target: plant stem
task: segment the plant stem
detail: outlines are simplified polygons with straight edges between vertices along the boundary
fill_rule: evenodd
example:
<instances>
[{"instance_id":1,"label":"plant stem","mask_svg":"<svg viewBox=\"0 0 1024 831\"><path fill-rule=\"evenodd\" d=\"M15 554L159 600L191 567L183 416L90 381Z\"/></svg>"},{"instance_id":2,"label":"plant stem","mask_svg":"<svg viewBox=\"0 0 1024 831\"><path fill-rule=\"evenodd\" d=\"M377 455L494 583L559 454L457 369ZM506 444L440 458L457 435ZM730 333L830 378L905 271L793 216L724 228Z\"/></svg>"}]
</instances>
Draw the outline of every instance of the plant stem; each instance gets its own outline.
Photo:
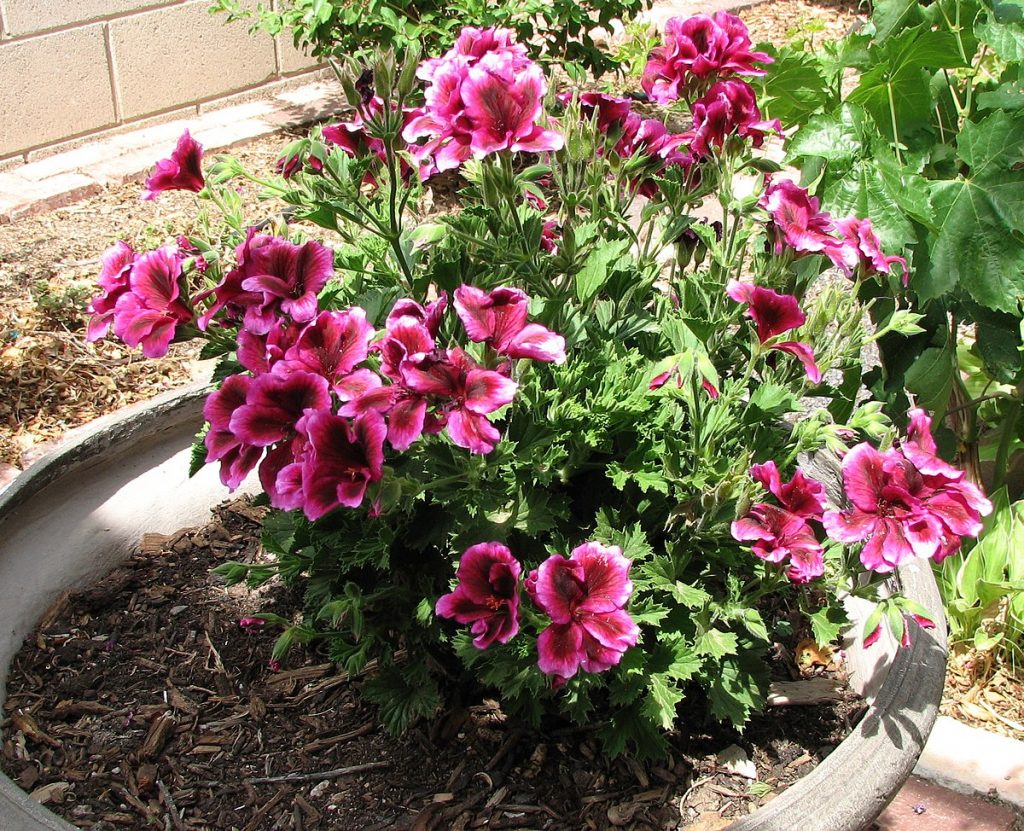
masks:
<instances>
[{"instance_id":1,"label":"plant stem","mask_svg":"<svg viewBox=\"0 0 1024 831\"><path fill-rule=\"evenodd\" d=\"M1024 396L1024 385L1018 387L1017 394L1011 401L1009 411L1003 420L1003 424L994 464L994 470L992 490L997 490L1004 484L1007 471L1010 448L1016 435L1017 425L1022 409L1022 396Z\"/></svg>"}]
</instances>

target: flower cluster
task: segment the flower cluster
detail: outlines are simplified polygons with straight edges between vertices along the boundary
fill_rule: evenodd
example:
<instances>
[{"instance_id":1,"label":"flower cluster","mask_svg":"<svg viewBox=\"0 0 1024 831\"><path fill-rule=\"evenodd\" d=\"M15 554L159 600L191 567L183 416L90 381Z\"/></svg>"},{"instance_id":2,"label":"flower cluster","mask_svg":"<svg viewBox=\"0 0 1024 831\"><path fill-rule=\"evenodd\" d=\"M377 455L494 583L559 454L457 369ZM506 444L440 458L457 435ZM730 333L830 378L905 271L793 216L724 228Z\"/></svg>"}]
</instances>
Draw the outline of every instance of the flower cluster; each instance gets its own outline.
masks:
<instances>
[{"instance_id":1,"label":"flower cluster","mask_svg":"<svg viewBox=\"0 0 1024 831\"><path fill-rule=\"evenodd\" d=\"M798 470L789 484L782 483L774 461L752 467L750 474L776 497L780 507L759 503L731 526L734 539L753 542L752 551L760 558L775 563L790 561L789 577L799 583L823 574L822 547L808 520L819 520L828 538L844 544L863 543L859 559L866 569L885 574L918 557L939 562L959 550L962 537L977 537L982 529L981 517L991 512L992 506L977 486L965 479L964 473L940 459L931 432L931 419L920 409L911 410L907 438L897 446L882 452L864 441L846 452L842 461L844 496L850 507L840 510L824 510L824 487Z\"/></svg>"},{"instance_id":2,"label":"flower cluster","mask_svg":"<svg viewBox=\"0 0 1024 831\"><path fill-rule=\"evenodd\" d=\"M665 29L665 43L653 50L643 72L641 86L652 100L660 104L665 104L684 97L706 79L716 80L735 75L759 76L766 73L754 63L768 64L773 60L765 53L750 51L751 44L747 27L738 17L722 10L711 16L699 14L686 19L672 18L667 21Z\"/></svg>"},{"instance_id":3,"label":"flower cluster","mask_svg":"<svg viewBox=\"0 0 1024 831\"><path fill-rule=\"evenodd\" d=\"M534 605L550 620L537 639L538 666L558 688L579 671L598 674L618 664L625 651L639 642L640 630L625 609L634 588L628 576L630 562L618 547L588 541L574 549L569 558L554 554L528 575L523 586ZM454 591L441 597L436 604L437 615L470 625L476 648L485 649L495 642L505 644L519 632L519 584L522 567L504 544L492 542L473 545L462 554L457 573L458 584Z\"/></svg>"},{"instance_id":4,"label":"flower cluster","mask_svg":"<svg viewBox=\"0 0 1024 831\"><path fill-rule=\"evenodd\" d=\"M898 256L886 256L881 249L881 243L873 229L871 220L852 217L836 221L826 212L821 210L819 199L810 196L806 190L789 180L769 181L760 203L770 215L774 249L777 255L788 249L798 254L824 254L841 270L849 276L859 273L862 277L892 273L892 265L899 265L902 271L904 286L909 281L909 273L906 260Z\"/></svg>"},{"instance_id":5,"label":"flower cluster","mask_svg":"<svg viewBox=\"0 0 1024 831\"><path fill-rule=\"evenodd\" d=\"M426 143L410 148L420 165L439 171L454 169L470 158L480 158L499 151L522 152L554 151L561 148L564 140L558 132L544 128L542 106L547 84L541 67L526 57L525 47L515 42L512 30L465 27L451 50L441 58L425 61L418 70L418 77L428 82L422 114L411 119L403 131L403 137L411 144L426 137Z\"/></svg>"}]
</instances>

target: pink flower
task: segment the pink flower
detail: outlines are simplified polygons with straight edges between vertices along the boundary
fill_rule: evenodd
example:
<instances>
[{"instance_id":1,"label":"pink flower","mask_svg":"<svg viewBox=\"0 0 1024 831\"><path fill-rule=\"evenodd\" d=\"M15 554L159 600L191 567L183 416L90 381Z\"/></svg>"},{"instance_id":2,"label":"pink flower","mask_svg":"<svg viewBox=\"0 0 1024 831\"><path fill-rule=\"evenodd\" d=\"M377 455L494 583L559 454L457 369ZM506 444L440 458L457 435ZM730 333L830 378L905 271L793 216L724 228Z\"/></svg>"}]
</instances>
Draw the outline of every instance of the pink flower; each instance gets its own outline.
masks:
<instances>
[{"instance_id":1,"label":"pink flower","mask_svg":"<svg viewBox=\"0 0 1024 831\"><path fill-rule=\"evenodd\" d=\"M409 363L403 374L405 386L412 391L442 399L441 404L447 423L449 437L457 445L479 454L491 453L501 436L485 416L512 401L517 387L517 383L497 372L484 369L476 365L462 349L455 348L444 353L425 355Z\"/></svg>"},{"instance_id":2,"label":"pink flower","mask_svg":"<svg viewBox=\"0 0 1024 831\"><path fill-rule=\"evenodd\" d=\"M436 336L448 304L448 296L446 292L441 292L437 299L425 307L410 298L401 298L397 300L389 313L386 324L389 329L403 317L411 318L424 326L431 337Z\"/></svg>"},{"instance_id":3,"label":"pink flower","mask_svg":"<svg viewBox=\"0 0 1024 831\"><path fill-rule=\"evenodd\" d=\"M767 132L782 133L782 126L778 119L763 121L756 103L754 92L750 85L741 80L717 81L704 96L693 104L692 110L694 122L690 147L697 157L712 155L712 147L722 149L727 139L733 135L751 139L754 148L761 147Z\"/></svg>"},{"instance_id":4,"label":"pink flower","mask_svg":"<svg viewBox=\"0 0 1024 831\"><path fill-rule=\"evenodd\" d=\"M824 510L825 492L823 485L819 482L806 476L801 470L797 469L789 483L783 483L774 460L762 464L755 464L750 469L750 476L769 490L783 508L805 519L820 518Z\"/></svg>"},{"instance_id":5,"label":"pink flower","mask_svg":"<svg viewBox=\"0 0 1024 831\"><path fill-rule=\"evenodd\" d=\"M258 617L244 617L238 620L239 627L245 631L251 634L259 630L259 628L266 624L266 620Z\"/></svg>"},{"instance_id":6,"label":"pink flower","mask_svg":"<svg viewBox=\"0 0 1024 831\"><path fill-rule=\"evenodd\" d=\"M454 300L456 311L472 341L489 343L498 354L513 358L526 358L559 364L566 360L564 338L537 324L527 324L529 298L519 289L498 287L487 294L474 286L464 285L455 290Z\"/></svg>"},{"instance_id":7,"label":"pink flower","mask_svg":"<svg viewBox=\"0 0 1024 831\"><path fill-rule=\"evenodd\" d=\"M526 46L515 42L515 34L513 30L504 28L493 28L483 29L467 26L462 29L452 48L440 58L425 60L417 70L417 77L429 81L433 80L438 69L450 64L472 65L489 53L501 53L515 62L528 62Z\"/></svg>"},{"instance_id":8,"label":"pink flower","mask_svg":"<svg viewBox=\"0 0 1024 831\"><path fill-rule=\"evenodd\" d=\"M622 135L613 151L622 158L645 157L649 166L639 178L633 182L640 194L649 198L657 193L658 187L651 177L670 167L680 166L693 179L696 169L692 155L682 147L689 141L687 134L670 134L664 123L657 119L645 119L634 113L630 113L624 122Z\"/></svg>"},{"instance_id":9,"label":"pink flower","mask_svg":"<svg viewBox=\"0 0 1024 831\"><path fill-rule=\"evenodd\" d=\"M144 356L153 358L165 355L179 325L192 321L193 314L185 299L181 298L180 280L182 276L181 260L174 246L165 246L137 257L128 272L128 291L119 292L113 311L113 326L115 334L130 347L142 346Z\"/></svg>"},{"instance_id":10,"label":"pink flower","mask_svg":"<svg viewBox=\"0 0 1024 831\"><path fill-rule=\"evenodd\" d=\"M849 274L859 266L865 274L889 274L892 270L892 265L898 264L902 271L903 286L909 285L909 273L906 260L898 256L887 256L882 252L880 241L875 233L870 219L858 219L854 216L835 222L835 227L844 239L846 258L836 264Z\"/></svg>"},{"instance_id":11,"label":"pink flower","mask_svg":"<svg viewBox=\"0 0 1024 831\"><path fill-rule=\"evenodd\" d=\"M842 464L844 483L851 507L844 511L827 511L822 521L830 537L844 543L866 542L859 556L865 567L880 572L888 572L916 557L939 561L959 550L962 536L976 537L982 529L981 516L991 513L992 505L974 484L966 481L963 473L934 456L934 444L930 432L930 421L922 411L916 410L911 413L912 424L910 436L904 446L881 452L863 442L846 453Z\"/></svg>"},{"instance_id":12,"label":"pink flower","mask_svg":"<svg viewBox=\"0 0 1024 831\"><path fill-rule=\"evenodd\" d=\"M665 45L653 49L643 72L641 86L651 99L660 104L670 103L680 98L695 79L733 74L750 75L764 75L764 70L754 66L754 62L771 63L773 58L764 53L750 51L751 43L746 25L736 16L723 11L715 13L712 17L701 14L686 19L670 18L665 25Z\"/></svg>"},{"instance_id":13,"label":"pink flower","mask_svg":"<svg viewBox=\"0 0 1024 831\"><path fill-rule=\"evenodd\" d=\"M145 181L146 190L142 198L146 200L153 200L161 191L172 190L186 190L199 193L204 187L205 182L201 166L202 146L191 137L186 129L179 139L175 149L169 159L158 161L151 176Z\"/></svg>"},{"instance_id":14,"label":"pink flower","mask_svg":"<svg viewBox=\"0 0 1024 831\"><path fill-rule=\"evenodd\" d=\"M812 529L805 518L783 508L764 503L759 503L752 506L746 515L732 522L731 533L734 539L753 543L752 550L755 555L768 562L780 563L790 560L790 567L786 574L795 582L806 582L824 573L823 549Z\"/></svg>"},{"instance_id":15,"label":"pink flower","mask_svg":"<svg viewBox=\"0 0 1024 831\"><path fill-rule=\"evenodd\" d=\"M588 542L577 547L568 559L555 554L538 567L534 590L535 602L553 621L538 637L539 666L542 671L563 681L574 676L579 669L593 673L602 672L619 663L624 652L639 641L639 628L624 609L634 588L627 575L631 564L618 547Z\"/></svg>"},{"instance_id":16,"label":"pink flower","mask_svg":"<svg viewBox=\"0 0 1024 831\"><path fill-rule=\"evenodd\" d=\"M262 455L262 448L241 441L230 428L231 417L237 409L244 405L253 379L243 375L231 375L224 380L219 388L209 395L204 404L204 417L210 426L203 441L207 449L206 463L220 461L220 480L231 490L237 489L245 478L254 468Z\"/></svg>"},{"instance_id":17,"label":"pink flower","mask_svg":"<svg viewBox=\"0 0 1024 831\"><path fill-rule=\"evenodd\" d=\"M476 544L466 549L460 559L457 573L458 585L454 591L441 597L436 603L436 612L438 616L455 620L463 624L472 624L471 630L475 636L473 645L484 650L494 643L506 643L519 632L518 610L519 606L518 585L522 567L504 544L493 542Z\"/></svg>"},{"instance_id":18,"label":"pink flower","mask_svg":"<svg viewBox=\"0 0 1024 831\"><path fill-rule=\"evenodd\" d=\"M405 370L411 361L416 361L435 351L435 342L427 326L411 315L403 315L389 318L386 325L386 335L374 346L381 356L381 373L395 382L402 382Z\"/></svg>"},{"instance_id":19,"label":"pink flower","mask_svg":"<svg viewBox=\"0 0 1024 831\"><path fill-rule=\"evenodd\" d=\"M374 386L373 380L366 380L366 375L357 375L355 379L351 377L357 365L366 360L374 330L366 318L365 311L358 306L342 311L323 311L301 331L296 342L284 353L289 369L298 368L321 375L328 380L336 392L342 391L346 401L368 388ZM375 379L375 375L368 370L361 370ZM381 385L378 378L375 386Z\"/></svg>"},{"instance_id":20,"label":"pink flower","mask_svg":"<svg viewBox=\"0 0 1024 831\"><path fill-rule=\"evenodd\" d=\"M283 239L272 237L258 246L250 245L240 289L262 296L259 305L251 305L245 310L244 326L254 334L266 334L278 321L278 315L282 312L298 322L311 321L318 312L317 295L333 274L333 252L315 241L309 241L300 246Z\"/></svg>"},{"instance_id":21,"label":"pink flower","mask_svg":"<svg viewBox=\"0 0 1024 831\"><path fill-rule=\"evenodd\" d=\"M328 410L331 406L331 400L326 379L313 373L301 371L296 371L285 374L269 373L255 378L247 389L246 403L233 411L228 427L242 442L259 447L266 447L288 439L295 434L296 426L307 410Z\"/></svg>"},{"instance_id":22,"label":"pink flower","mask_svg":"<svg viewBox=\"0 0 1024 831\"><path fill-rule=\"evenodd\" d=\"M596 118L597 127L601 133L607 133L611 130L622 127L631 113L632 102L627 98L616 97L601 93L593 92L588 92L580 95L579 99L581 112L586 118Z\"/></svg>"},{"instance_id":23,"label":"pink flower","mask_svg":"<svg viewBox=\"0 0 1024 831\"><path fill-rule=\"evenodd\" d=\"M776 255L781 254L785 244L798 253L824 253L836 262L842 262L845 255L841 242L832 235L834 224L830 215L820 210L819 199L809 196L807 191L788 179L775 182L769 182L759 204L769 212L771 219L770 229L774 235L774 251Z\"/></svg>"},{"instance_id":24,"label":"pink flower","mask_svg":"<svg viewBox=\"0 0 1024 831\"><path fill-rule=\"evenodd\" d=\"M197 325L202 331L206 331L212 319L222 310L226 310L226 317L232 321L240 320L248 308L261 304L262 296L261 292L249 291L242 288L242 282L251 275L247 271L253 251L270 242L274 237L257 234L255 228L250 227L247 232L246 239L236 247L237 266L229 271L217 286L199 293L195 299L197 305L212 296L215 302L198 318ZM269 329L258 334L266 334L269 330Z\"/></svg>"},{"instance_id":25,"label":"pink flower","mask_svg":"<svg viewBox=\"0 0 1024 831\"><path fill-rule=\"evenodd\" d=\"M386 432L384 421L378 413L368 412L351 421L326 411L316 411L309 414L305 421L305 427L308 438L308 447L301 465L301 487L304 513L311 520L316 520L338 506L357 507L362 503L368 485L381 479L383 474L383 443Z\"/></svg>"},{"instance_id":26,"label":"pink flower","mask_svg":"<svg viewBox=\"0 0 1024 831\"><path fill-rule=\"evenodd\" d=\"M557 255L558 251L558 245L561 239L561 228L555 219L550 219L545 221L542 229L540 243L541 250L553 255Z\"/></svg>"},{"instance_id":27,"label":"pink flower","mask_svg":"<svg viewBox=\"0 0 1024 831\"><path fill-rule=\"evenodd\" d=\"M93 315L88 325L87 340L91 342L102 338L108 331L113 320L116 302L119 297L130 290L129 276L137 256L132 247L124 241L119 241L104 252L101 258L101 269L97 282L102 292L89 303L88 312Z\"/></svg>"},{"instance_id":28,"label":"pink flower","mask_svg":"<svg viewBox=\"0 0 1024 831\"><path fill-rule=\"evenodd\" d=\"M438 171L454 169L473 156L480 158L497 151L536 152L559 150L565 142L560 133L542 128L542 103L546 90L546 82L540 68L517 51L502 47L484 50L480 57L452 53L438 61L425 64L421 69L430 80L422 115L412 119L403 130L403 136L408 143L427 137L425 144L413 149L413 154L421 163L432 157ZM483 42L479 37L473 44L479 45Z\"/></svg>"},{"instance_id":29,"label":"pink flower","mask_svg":"<svg viewBox=\"0 0 1024 831\"><path fill-rule=\"evenodd\" d=\"M759 341L763 344L784 333L803 325L807 319L794 296L780 294L770 289L731 279L726 288L727 295L736 302L749 304L745 314L754 321ZM785 352L794 356L802 363L809 379L814 383L821 382L821 372L816 363L813 351L807 344L795 341L771 342L767 348Z\"/></svg>"},{"instance_id":30,"label":"pink flower","mask_svg":"<svg viewBox=\"0 0 1024 831\"><path fill-rule=\"evenodd\" d=\"M254 375L261 375L272 371L274 367L285 358L285 354L296 342L303 328L301 324L282 321L264 335L257 335L243 328L238 331L237 340L236 356L239 363Z\"/></svg>"}]
</instances>

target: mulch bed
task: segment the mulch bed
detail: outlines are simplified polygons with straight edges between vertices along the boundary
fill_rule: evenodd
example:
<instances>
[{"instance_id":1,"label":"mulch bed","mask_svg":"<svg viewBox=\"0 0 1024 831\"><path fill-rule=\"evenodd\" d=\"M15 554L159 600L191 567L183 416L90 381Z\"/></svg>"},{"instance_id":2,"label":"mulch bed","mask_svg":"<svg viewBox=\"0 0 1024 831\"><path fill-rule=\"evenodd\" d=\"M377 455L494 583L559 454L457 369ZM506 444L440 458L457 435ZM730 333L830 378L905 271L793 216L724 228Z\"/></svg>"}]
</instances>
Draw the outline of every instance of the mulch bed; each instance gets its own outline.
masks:
<instances>
[{"instance_id":1,"label":"mulch bed","mask_svg":"<svg viewBox=\"0 0 1024 831\"><path fill-rule=\"evenodd\" d=\"M33 797L81 828L238 829L465 829L469 828L596 829L715 829L759 806L808 772L845 736L864 708L854 697L824 705L776 708L754 719L742 736L724 726L682 723L691 733L672 736L670 757L651 766L626 758L610 761L587 731L554 721L538 733L504 716L498 701L481 698L395 738L380 729L373 708L359 702L357 681L337 674L321 655L293 650L282 672L266 667L274 632L242 632L237 619L263 610L290 616L298 603L282 585L272 583L257 592L225 587L209 569L224 558L251 562L262 556L257 541L261 510L239 500L220 507L207 527L145 537L141 552L95 585L62 598L39 623L13 663L5 706L0 767ZM715 755L733 743L743 748L757 767L757 782L726 770Z\"/></svg>"}]
</instances>

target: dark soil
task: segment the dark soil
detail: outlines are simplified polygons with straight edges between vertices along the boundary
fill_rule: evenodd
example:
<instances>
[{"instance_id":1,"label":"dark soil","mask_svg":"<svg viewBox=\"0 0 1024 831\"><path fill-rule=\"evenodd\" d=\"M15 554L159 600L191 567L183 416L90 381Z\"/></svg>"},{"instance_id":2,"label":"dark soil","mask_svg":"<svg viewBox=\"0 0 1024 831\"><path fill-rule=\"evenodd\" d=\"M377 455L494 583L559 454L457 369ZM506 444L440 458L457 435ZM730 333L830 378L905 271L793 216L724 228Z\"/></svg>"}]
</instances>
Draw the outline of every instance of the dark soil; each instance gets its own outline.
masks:
<instances>
[{"instance_id":1,"label":"dark soil","mask_svg":"<svg viewBox=\"0 0 1024 831\"><path fill-rule=\"evenodd\" d=\"M497 700L476 700L396 739L379 728L373 708L359 702L358 681L339 675L320 657L293 650L282 672L267 668L273 631L243 632L237 619L264 610L289 616L300 603L280 584L256 592L226 587L209 569L222 559L252 561L259 556L258 525L262 510L238 501L219 508L207 528L144 537L141 552L96 585L62 598L43 618L14 661L8 686L0 767L35 798L80 827L96 829L410 829L524 828L537 829L672 829L692 826L708 831L756 808L811 770L844 737L862 708L855 699L810 707L776 708L755 719L742 736L721 726L673 736L671 756L653 767L630 759L608 760L587 731L555 724L540 734L505 717ZM758 768L756 783L722 769L715 755L733 743L745 749Z\"/></svg>"}]
</instances>

